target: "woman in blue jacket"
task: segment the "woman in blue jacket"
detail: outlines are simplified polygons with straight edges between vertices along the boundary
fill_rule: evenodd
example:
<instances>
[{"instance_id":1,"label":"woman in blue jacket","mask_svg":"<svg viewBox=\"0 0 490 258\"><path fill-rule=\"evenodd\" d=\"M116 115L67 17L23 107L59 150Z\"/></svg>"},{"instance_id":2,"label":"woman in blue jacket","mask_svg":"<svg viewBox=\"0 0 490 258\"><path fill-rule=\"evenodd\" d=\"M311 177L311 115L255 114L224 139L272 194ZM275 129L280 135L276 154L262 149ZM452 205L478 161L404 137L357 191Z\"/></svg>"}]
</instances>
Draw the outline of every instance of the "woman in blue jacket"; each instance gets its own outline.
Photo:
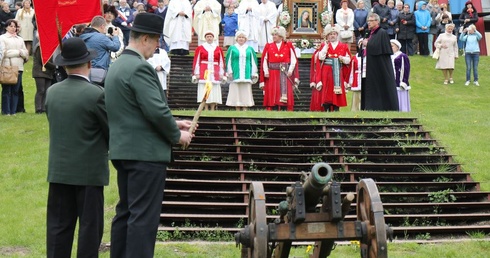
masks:
<instances>
[{"instance_id":1,"label":"woman in blue jacket","mask_svg":"<svg viewBox=\"0 0 490 258\"><path fill-rule=\"evenodd\" d=\"M473 69L474 85L479 87L478 78L478 67L480 50L479 46L479 42L482 38L482 35L476 30L476 26L472 24L467 27L469 28L464 29L459 38L461 41L465 43L465 52L466 74L466 81L465 86L469 86L470 82L471 69Z\"/></svg>"},{"instance_id":2,"label":"woman in blue jacket","mask_svg":"<svg viewBox=\"0 0 490 258\"><path fill-rule=\"evenodd\" d=\"M419 47L420 55L427 56L429 55L428 42L428 37L429 31L431 24L431 17L430 13L427 9L427 2L421 1L417 3L418 10L414 12L416 29L416 33L419 43Z\"/></svg>"}]
</instances>

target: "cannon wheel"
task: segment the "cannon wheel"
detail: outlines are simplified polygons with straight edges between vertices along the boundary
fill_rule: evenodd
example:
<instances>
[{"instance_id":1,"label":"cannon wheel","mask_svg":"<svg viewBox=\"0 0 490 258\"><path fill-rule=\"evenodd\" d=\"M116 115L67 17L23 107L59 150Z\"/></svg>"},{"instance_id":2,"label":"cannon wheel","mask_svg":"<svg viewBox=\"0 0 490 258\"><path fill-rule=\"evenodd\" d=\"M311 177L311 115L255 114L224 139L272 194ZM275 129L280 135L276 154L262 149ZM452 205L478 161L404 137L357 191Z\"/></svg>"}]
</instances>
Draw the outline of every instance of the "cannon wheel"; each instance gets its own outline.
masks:
<instances>
[{"instance_id":1,"label":"cannon wheel","mask_svg":"<svg viewBox=\"0 0 490 258\"><path fill-rule=\"evenodd\" d=\"M249 212L248 219L250 231L250 235L251 245L248 249L248 258L259 258L268 257L268 242L267 235L268 231L266 219L266 215L265 194L263 184L259 182L252 182L250 186L249 199Z\"/></svg>"},{"instance_id":2,"label":"cannon wheel","mask_svg":"<svg viewBox=\"0 0 490 258\"><path fill-rule=\"evenodd\" d=\"M357 219L360 221L365 223L365 233L363 229L363 238L361 241L361 257L370 258L388 258L387 245L387 238L386 227L384 217L384 212L380 196L375 182L371 179L362 179L357 186Z\"/></svg>"}]
</instances>

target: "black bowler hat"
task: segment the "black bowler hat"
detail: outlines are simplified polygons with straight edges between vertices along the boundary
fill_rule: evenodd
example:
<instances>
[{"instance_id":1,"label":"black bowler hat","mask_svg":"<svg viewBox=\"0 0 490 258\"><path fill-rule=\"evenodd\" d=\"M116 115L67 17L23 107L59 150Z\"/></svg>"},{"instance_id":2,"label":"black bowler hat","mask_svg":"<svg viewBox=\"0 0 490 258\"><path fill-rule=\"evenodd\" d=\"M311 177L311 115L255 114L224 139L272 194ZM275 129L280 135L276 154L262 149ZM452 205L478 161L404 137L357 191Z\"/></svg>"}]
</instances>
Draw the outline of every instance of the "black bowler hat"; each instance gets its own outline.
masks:
<instances>
[{"instance_id":1,"label":"black bowler hat","mask_svg":"<svg viewBox=\"0 0 490 258\"><path fill-rule=\"evenodd\" d=\"M132 27L129 27L130 30L142 33L153 34L159 34L157 35L163 34L163 28L164 20L161 16L151 13L140 13L135 16L135 18Z\"/></svg>"},{"instance_id":2,"label":"black bowler hat","mask_svg":"<svg viewBox=\"0 0 490 258\"><path fill-rule=\"evenodd\" d=\"M60 66L64 66L82 64L88 62L97 56L97 52L92 49L88 50L84 41L80 38L76 37L72 37L64 41L62 45L62 49L60 55L56 56L54 61L56 65Z\"/></svg>"}]
</instances>

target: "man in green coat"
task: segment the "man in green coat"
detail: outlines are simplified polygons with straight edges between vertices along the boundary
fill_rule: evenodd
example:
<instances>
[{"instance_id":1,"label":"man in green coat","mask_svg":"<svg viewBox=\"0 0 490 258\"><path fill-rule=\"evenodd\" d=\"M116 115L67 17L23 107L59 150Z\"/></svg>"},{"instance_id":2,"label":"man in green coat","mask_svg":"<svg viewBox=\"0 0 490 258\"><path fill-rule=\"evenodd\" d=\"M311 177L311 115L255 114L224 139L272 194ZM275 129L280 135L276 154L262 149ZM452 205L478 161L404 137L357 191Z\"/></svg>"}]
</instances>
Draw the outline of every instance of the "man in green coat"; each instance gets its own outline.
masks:
<instances>
[{"instance_id":1,"label":"man in green coat","mask_svg":"<svg viewBox=\"0 0 490 258\"><path fill-rule=\"evenodd\" d=\"M98 257L98 251L103 234L104 212L104 202L103 187L109 183L108 152L108 140L109 134L107 118L104 100L104 90L99 86L92 84L88 79L91 65L90 61L98 54L93 50L88 50L82 39L78 38L69 38L63 44L61 54L55 58L55 65L64 66L68 74L68 78L50 87L47 92L45 106L49 127L49 149L48 176L49 188L47 210L47 257L70 257L76 224L78 218L79 224L79 229L77 257Z\"/></svg>"},{"instance_id":2,"label":"man in green coat","mask_svg":"<svg viewBox=\"0 0 490 258\"><path fill-rule=\"evenodd\" d=\"M149 13L141 13L136 16L130 34L129 45L109 69L105 82L107 111L110 131L109 157L117 171L119 195L120 199L116 207L116 215L112 222L111 237L111 257L135 257L140 258L153 257L156 235L159 222L165 182L167 164L171 161L172 145L179 143L183 145L189 145L193 135L189 133L190 121L175 121L169 108L166 99L155 70L146 60L152 56L159 44L159 38L163 28L163 20L160 16Z\"/></svg>"}]
</instances>

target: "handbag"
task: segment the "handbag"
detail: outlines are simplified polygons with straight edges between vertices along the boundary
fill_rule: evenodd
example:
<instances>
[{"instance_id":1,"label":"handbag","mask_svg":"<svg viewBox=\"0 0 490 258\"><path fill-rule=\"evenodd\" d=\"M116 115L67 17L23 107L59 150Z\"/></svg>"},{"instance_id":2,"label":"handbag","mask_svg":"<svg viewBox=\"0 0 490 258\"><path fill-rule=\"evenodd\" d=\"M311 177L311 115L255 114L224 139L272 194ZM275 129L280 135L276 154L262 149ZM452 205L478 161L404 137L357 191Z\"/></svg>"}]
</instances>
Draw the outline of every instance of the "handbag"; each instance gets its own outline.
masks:
<instances>
[{"instance_id":1,"label":"handbag","mask_svg":"<svg viewBox=\"0 0 490 258\"><path fill-rule=\"evenodd\" d=\"M343 40L349 39L353 37L353 35L352 31L348 30L342 30L340 33L340 35L341 39L345 39Z\"/></svg>"},{"instance_id":2,"label":"handbag","mask_svg":"<svg viewBox=\"0 0 490 258\"><path fill-rule=\"evenodd\" d=\"M464 31L464 27L462 24L459 29L459 33L462 34Z\"/></svg>"},{"instance_id":3,"label":"handbag","mask_svg":"<svg viewBox=\"0 0 490 258\"><path fill-rule=\"evenodd\" d=\"M0 69L0 84L17 84L18 78L18 72L19 74L18 66L1 66Z\"/></svg>"},{"instance_id":4,"label":"handbag","mask_svg":"<svg viewBox=\"0 0 490 258\"><path fill-rule=\"evenodd\" d=\"M435 59L439 59L440 53L440 48L436 48L436 49L433 53L432 58Z\"/></svg>"},{"instance_id":5,"label":"handbag","mask_svg":"<svg viewBox=\"0 0 490 258\"><path fill-rule=\"evenodd\" d=\"M104 85L104 83L107 72L105 69L101 68L91 68L89 77L91 81L92 82L102 86Z\"/></svg>"}]
</instances>

